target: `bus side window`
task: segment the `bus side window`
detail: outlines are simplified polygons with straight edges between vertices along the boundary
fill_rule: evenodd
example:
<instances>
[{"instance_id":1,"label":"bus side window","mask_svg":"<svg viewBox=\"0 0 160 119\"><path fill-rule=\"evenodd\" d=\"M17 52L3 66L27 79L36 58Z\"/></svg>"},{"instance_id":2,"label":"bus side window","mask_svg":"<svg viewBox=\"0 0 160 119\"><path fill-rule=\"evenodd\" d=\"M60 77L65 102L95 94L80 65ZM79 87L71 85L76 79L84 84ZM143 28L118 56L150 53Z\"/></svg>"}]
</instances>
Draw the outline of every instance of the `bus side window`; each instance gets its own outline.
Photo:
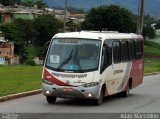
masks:
<instances>
[{"instance_id":1,"label":"bus side window","mask_svg":"<svg viewBox=\"0 0 160 119\"><path fill-rule=\"evenodd\" d=\"M141 59L143 54L143 42L139 40L137 40L136 43L136 59Z\"/></svg>"},{"instance_id":2,"label":"bus side window","mask_svg":"<svg viewBox=\"0 0 160 119\"><path fill-rule=\"evenodd\" d=\"M135 51L135 41L133 40L134 41L129 41L129 59L130 61L135 59L136 56L134 55L136 54Z\"/></svg>"},{"instance_id":3,"label":"bus side window","mask_svg":"<svg viewBox=\"0 0 160 119\"><path fill-rule=\"evenodd\" d=\"M106 52L108 60L108 66L112 64L112 41L110 40L107 44L108 47L107 48Z\"/></svg>"},{"instance_id":4,"label":"bus side window","mask_svg":"<svg viewBox=\"0 0 160 119\"><path fill-rule=\"evenodd\" d=\"M113 45L112 43L113 47L113 62L116 63L120 63L121 61L121 50L120 41L113 41Z\"/></svg>"},{"instance_id":5,"label":"bus side window","mask_svg":"<svg viewBox=\"0 0 160 119\"><path fill-rule=\"evenodd\" d=\"M129 54L128 41L121 41L121 61L124 62L125 62L129 60Z\"/></svg>"},{"instance_id":6,"label":"bus side window","mask_svg":"<svg viewBox=\"0 0 160 119\"><path fill-rule=\"evenodd\" d=\"M106 68L107 61L106 60L106 53L105 55L106 49L106 44L103 44L102 54L101 63L101 72L100 70L101 74Z\"/></svg>"}]
</instances>

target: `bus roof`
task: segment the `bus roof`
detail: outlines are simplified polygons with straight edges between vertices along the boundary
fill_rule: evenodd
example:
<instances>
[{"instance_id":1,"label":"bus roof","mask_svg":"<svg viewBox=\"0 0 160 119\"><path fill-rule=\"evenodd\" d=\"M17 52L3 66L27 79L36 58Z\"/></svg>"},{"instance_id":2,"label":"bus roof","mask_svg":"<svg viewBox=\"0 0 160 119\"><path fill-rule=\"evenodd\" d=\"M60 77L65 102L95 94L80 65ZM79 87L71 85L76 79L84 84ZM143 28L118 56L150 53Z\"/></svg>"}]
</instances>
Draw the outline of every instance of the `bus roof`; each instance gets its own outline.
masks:
<instances>
[{"instance_id":1,"label":"bus roof","mask_svg":"<svg viewBox=\"0 0 160 119\"><path fill-rule=\"evenodd\" d=\"M121 33L114 31L101 31L103 32L95 31L83 31L79 32L73 32L63 33L59 33L53 36L53 38L80 38L84 39L82 38L89 39L98 39L104 41L102 40L111 39L129 39L144 38L140 35L139 35L132 33Z\"/></svg>"}]
</instances>

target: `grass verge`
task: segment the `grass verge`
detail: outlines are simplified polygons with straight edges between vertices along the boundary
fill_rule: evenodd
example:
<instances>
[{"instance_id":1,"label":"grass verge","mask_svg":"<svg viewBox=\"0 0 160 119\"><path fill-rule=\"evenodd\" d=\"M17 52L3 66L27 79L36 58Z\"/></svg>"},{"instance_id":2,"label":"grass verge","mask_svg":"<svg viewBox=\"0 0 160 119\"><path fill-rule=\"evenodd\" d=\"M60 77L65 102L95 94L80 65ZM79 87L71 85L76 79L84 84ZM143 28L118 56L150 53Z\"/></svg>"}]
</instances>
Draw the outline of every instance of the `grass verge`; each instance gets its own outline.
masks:
<instances>
[{"instance_id":1,"label":"grass verge","mask_svg":"<svg viewBox=\"0 0 160 119\"><path fill-rule=\"evenodd\" d=\"M144 62L145 60L144 64L145 62L144 73L146 73L156 72L160 71L160 44L152 42L153 41L146 41L145 40L144 45L145 58Z\"/></svg>"},{"instance_id":2,"label":"grass verge","mask_svg":"<svg viewBox=\"0 0 160 119\"><path fill-rule=\"evenodd\" d=\"M147 73L156 72L160 71L160 59L149 58L145 58L144 63L144 73Z\"/></svg>"},{"instance_id":3,"label":"grass verge","mask_svg":"<svg viewBox=\"0 0 160 119\"><path fill-rule=\"evenodd\" d=\"M160 57L160 44L149 41L145 41L144 44L144 50L145 54L155 55Z\"/></svg>"},{"instance_id":4,"label":"grass verge","mask_svg":"<svg viewBox=\"0 0 160 119\"><path fill-rule=\"evenodd\" d=\"M0 66L0 97L3 96L11 94L19 93L21 92L33 90L42 88L41 87L41 78L42 66L27 66L22 65L20 66Z\"/></svg>"}]
</instances>

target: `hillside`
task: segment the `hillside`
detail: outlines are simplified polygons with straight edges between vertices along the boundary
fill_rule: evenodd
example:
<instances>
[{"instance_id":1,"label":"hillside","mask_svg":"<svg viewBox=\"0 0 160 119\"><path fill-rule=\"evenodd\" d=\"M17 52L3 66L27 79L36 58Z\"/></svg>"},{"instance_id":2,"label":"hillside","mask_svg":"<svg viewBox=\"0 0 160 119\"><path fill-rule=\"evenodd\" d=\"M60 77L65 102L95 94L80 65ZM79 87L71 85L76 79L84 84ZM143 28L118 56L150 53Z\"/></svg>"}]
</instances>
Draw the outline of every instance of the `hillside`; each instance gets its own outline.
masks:
<instances>
[{"instance_id":1,"label":"hillside","mask_svg":"<svg viewBox=\"0 0 160 119\"><path fill-rule=\"evenodd\" d=\"M149 41L145 41L144 46L145 44L144 49L146 58L147 57L156 57L160 58L160 44Z\"/></svg>"},{"instance_id":2,"label":"hillside","mask_svg":"<svg viewBox=\"0 0 160 119\"><path fill-rule=\"evenodd\" d=\"M144 72L147 73L156 72L160 71L160 44L155 43L150 41L145 41L144 51L145 53L145 57L144 64L145 62Z\"/></svg>"},{"instance_id":3,"label":"hillside","mask_svg":"<svg viewBox=\"0 0 160 119\"><path fill-rule=\"evenodd\" d=\"M100 5L106 5L115 4L120 5L127 8L132 11L132 12L137 13L138 9L138 6L139 0L68 0L68 6L76 7L77 8L81 8L87 10L93 7ZM158 10L160 7L160 0L145 0L145 13L147 14L151 14L151 15L156 17L160 17L160 11ZM54 7L52 6L60 7L64 7L65 0L43 0L49 5L47 6Z\"/></svg>"}]
</instances>

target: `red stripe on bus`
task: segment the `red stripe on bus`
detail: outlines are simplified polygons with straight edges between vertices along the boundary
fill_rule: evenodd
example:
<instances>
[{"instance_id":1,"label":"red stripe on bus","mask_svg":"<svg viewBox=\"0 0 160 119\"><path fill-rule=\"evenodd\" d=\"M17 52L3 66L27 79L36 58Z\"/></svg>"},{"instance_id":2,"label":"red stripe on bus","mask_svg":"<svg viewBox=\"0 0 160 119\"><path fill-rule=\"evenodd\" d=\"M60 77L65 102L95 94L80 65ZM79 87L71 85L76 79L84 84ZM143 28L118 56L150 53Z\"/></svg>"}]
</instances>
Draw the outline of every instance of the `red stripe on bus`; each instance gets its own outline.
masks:
<instances>
[{"instance_id":1,"label":"red stripe on bus","mask_svg":"<svg viewBox=\"0 0 160 119\"><path fill-rule=\"evenodd\" d=\"M56 78L50 73L47 71L48 70L44 68L43 77L44 80L48 80L53 83L60 86L72 86L68 84L61 81Z\"/></svg>"},{"instance_id":2,"label":"red stripe on bus","mask_svg":"<svg viewBox=\"0 0 160 119\"><path fill-rule=\"evenodd\" d=\"M143 59L139 59L141 60L137 60L132 62L132 66L131 70L130 77L132 77L132 88L134 88L138 86L138 85L142 83L143 79L143 66L144 68L143 64L144 66ZM141 64L142 69L139 69L140 67Z\"/></svg>"}]
</instances>

